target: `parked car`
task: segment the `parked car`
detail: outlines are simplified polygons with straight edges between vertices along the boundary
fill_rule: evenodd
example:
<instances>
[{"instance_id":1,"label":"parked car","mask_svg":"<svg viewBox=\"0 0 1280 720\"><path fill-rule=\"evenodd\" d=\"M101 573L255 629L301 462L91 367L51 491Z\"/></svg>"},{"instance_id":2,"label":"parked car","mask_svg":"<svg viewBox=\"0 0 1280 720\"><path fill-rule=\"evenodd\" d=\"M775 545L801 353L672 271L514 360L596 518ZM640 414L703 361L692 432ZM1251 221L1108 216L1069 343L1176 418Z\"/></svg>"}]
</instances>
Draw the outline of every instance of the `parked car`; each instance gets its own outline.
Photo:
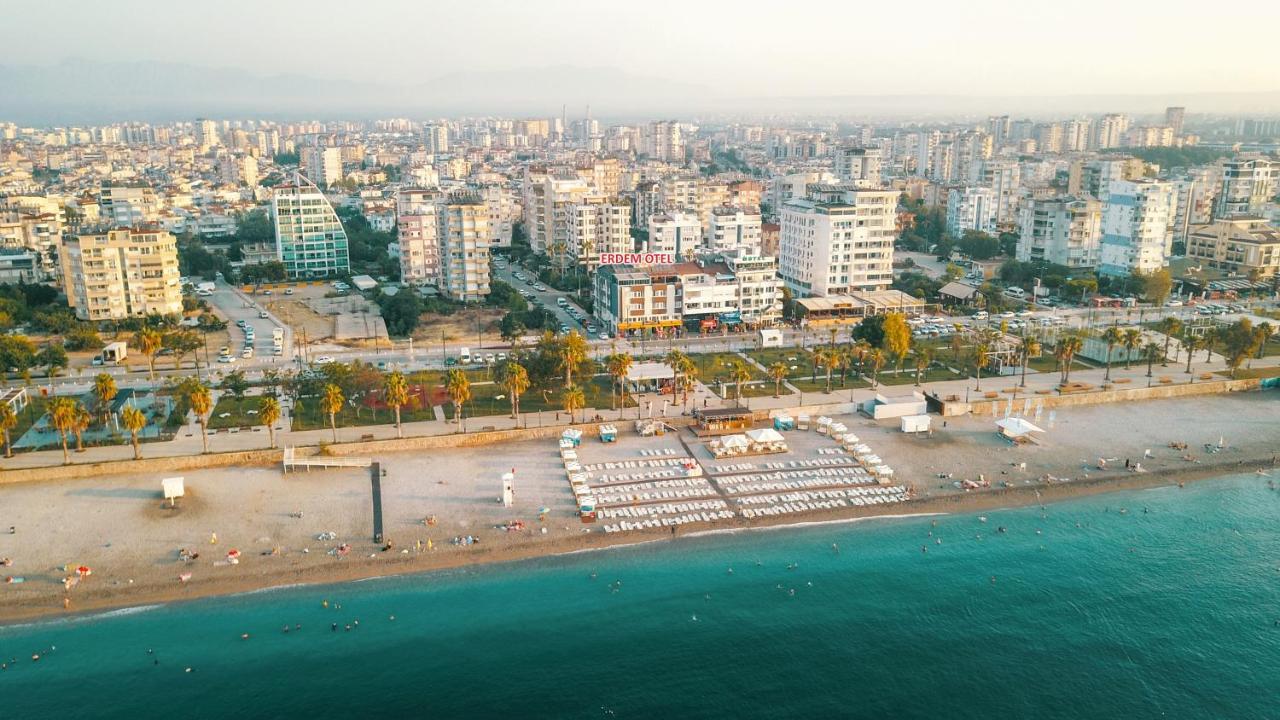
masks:
<instances>
[{"instance_id":1,"label":"parked car","mask_svg":"<svg viewBox=\"0 0 1280 720\"><path fill-rule=\"evenodd\" d=\"M330 356L320 356L315 359L314 364L321 365L330 364L336 361L334 358Z\"/></svg>"}]
</instances>

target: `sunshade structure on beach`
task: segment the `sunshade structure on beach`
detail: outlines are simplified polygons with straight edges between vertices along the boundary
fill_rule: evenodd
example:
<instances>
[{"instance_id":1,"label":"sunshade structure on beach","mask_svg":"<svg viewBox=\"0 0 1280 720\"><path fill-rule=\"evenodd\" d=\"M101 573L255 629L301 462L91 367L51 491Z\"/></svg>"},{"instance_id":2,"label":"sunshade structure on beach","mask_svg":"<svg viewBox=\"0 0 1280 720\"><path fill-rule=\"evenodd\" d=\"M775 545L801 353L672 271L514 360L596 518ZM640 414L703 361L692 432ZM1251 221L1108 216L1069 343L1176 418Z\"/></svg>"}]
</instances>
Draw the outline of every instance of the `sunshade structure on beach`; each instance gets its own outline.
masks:
<instances>
[{"instance_id":1,"label":"sunshade structure on beach","mask_svg":"<svg viewBox=\"0 0 1280 720\"><path fill-rule=\"evenodd\" d=\"M1032 433L1042 433L1046 431L1022 418L1012 417L998 420L996 422L1000 434L1007 438L1016 440L1025 438L1029 439Z\"/></svg>"}]
</instances>

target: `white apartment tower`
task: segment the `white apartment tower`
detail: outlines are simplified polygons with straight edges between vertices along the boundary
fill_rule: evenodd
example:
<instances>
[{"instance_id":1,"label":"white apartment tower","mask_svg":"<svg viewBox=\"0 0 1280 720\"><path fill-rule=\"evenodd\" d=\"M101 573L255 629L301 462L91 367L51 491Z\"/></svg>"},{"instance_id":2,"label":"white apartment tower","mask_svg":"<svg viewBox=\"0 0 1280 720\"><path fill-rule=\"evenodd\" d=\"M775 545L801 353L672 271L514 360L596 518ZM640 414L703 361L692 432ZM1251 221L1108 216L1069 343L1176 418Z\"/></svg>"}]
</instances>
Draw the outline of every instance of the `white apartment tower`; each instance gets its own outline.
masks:
<instances>
[{"instance_id":1,"label":"white apartment tower","mask_svg":"<svg viewBox=\"0 0 1280 720\"><path fill-rule=\"evenodd\" d=\"M343 179L341 149L332 147L328 148L313 147L308 149L305 153L305 165L308 178L320 188L327 188Z\"/></svg>"},{"instance_id":2,"label":"white apartment tower","mask_svg":"<svg viewBox=\"0 0 1280 720\"><path fill-rule=\"evenodd\" d=\"M426 152L435 155L448 153L449 149L449 136L447 124L439 123L429 123L424 126L424 144Z\"/></svg>"},{"instance_id":3,"label":"white apartment tower","mask_svg":"<svg viewBox=\"0 0 1280 720\"><path fill-rule=\"evenodd\" d=\"M1258 214L1264 212L1268 203L1280 190L1280 160L1257 155L1226 160L1222 164L1222 182L1219 194L1216 215L1221 219L1237 214Z\"/></svg>"},{"instance_id":4,"label":"white apartment tower","mask_svg":"<svg viewBox=\"0 0 1280 720\"><path fill-rule=\"evenodd\" d=\"M446 202L437 206L437 212L440 264L438 287L443 295L462 302L480 302L490 293L488 210L483 200L478 196L467 194L452 197Z\"/></svg>"},{"instance_id":5,"label":"white apartment tower","mask_svg":"<svg viewBox=\"0 0 1280 720\"><path fill-rule=\"evenodd\" d=\"M702 245L702 224L696 213L657 213L648 219L649 236L645 248L646 252L676 254L677 260L691 258Z\"/></svg>"},{"instance_id":6,"label":"white apartment tower","mask_svg":"<svg viewBox=\"0 0 1280 720\"><path fill-rule=\"evenodd\" d=\"M1149 273L1165 266L1172 246L1173 228L1176 210L1176 190L1171 182L1142 179L1140 180L1111 180L1103 212L1101 249L1099 259L1099 272L1110 275L1121 276L1137 272Z\"/></svg>"},{"instance_id":7,"label":"white apartment tower","mask_svg":"<svg viewBox=\"0 0 1280 720\"><path fill-rule=\"evenodd\" d=\"M648 127L648 145L649 155L654 159L667 162L683 163L685 158L685 146L680 125L674 121L653 121Z\"/></svg>"},{"instance_id":8,"label":"white apartment tower","mask_svg":"<svg viewBox=\"0 0 1280 720\"><path fill-rule=\"evenodd\" d=\"M572 218L569 224L569 236L568 251L575 264L592 271L599 265L601 253L631 253L635 245L631 236L631 204L621 199L598 196L590 196L571 208Z\"/></svg>"},{"instance_id":9,"label":"white apartment tower","mask_svg":"<svg viewBox=\"0 0 1280 720\"><path fill-rule=\"evenodd\" d=\"M70 305L80 320L101 321L153 315L178 315L183 311L176 240L169 232L157 229L122 228L99 234L65 238L60 250L60 263L64 288Z\"/></svg>"},{"instance_id":10,"label":"white apartment tower","mask_svg":"<svg viewBox=\"0 0 1280 720\"><path fill-rule=\"evenodd\" d=\"M966 187L951 190L948 195L947 212L947 228L949 233L958 239L967 231L976 231L992 234L997 232L997 212L999 202L997 192L990 187Z\"/></svg>"},{"instance_id":11,"label":"white apartment tower","mask_svg":"<svg viewBox=\"0 0 1280 720\"><path fill-rule=\"evenodd\" d=\"M1017 248L1017 260L1025 262L1044 261L1072 268L1093 268L1098 266L1101 236L1102 203L1092 198L1057 197L1040 199L1028 199L1020 209L1020 233Z\"/></svg>"},{"instance_id":12,"label":"white apartment tower","mask_svg":"<svg viewBox=\"0 0 1280 720\"><path fill-rule=\"evenodd\" d=\"M859 290L878 290L888 288L892 281L893 243L895 238L897 191L856 188L844 185L819 185L811 188L808 197L793 199L783 205L781 214L779 275L795 296L823 296Z\"/></svg>"},{"instance_id":13,"label":"white apartment tower","mask_svg":"<svg viewBox=\"0 0 1280 720\"><path fill-rule=\"evenodd\" d=\"M854 147L839 148L836 157L836 174L842 182L851 183L858 187L877 188L881 186L881 152L879 148Z\"/></svg>"},{"instance_id":14,"label":"white apartment tower","mask_svg":"<svg viewBox=\"0 0 1280 720\"><path fill-rule=\"evenodd\" d=\"M740 250L747 255L756 256L761 253L762 219L758 208L741 208L729 206L722 206L712 210L709 224L704 242L704 249L711 253L725 253Z\"/></svg>"}]
</instances>

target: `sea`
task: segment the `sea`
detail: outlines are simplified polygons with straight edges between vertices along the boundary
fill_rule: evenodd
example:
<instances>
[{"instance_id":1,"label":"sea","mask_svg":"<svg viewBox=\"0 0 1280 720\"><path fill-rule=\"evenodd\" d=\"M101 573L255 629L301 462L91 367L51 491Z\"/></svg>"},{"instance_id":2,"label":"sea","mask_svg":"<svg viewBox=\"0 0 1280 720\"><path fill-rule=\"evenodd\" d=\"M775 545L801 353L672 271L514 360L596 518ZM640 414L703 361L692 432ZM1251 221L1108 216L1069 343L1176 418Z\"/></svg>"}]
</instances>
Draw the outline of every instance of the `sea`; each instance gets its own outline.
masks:
<instances>
[{"instance_id":1,"label":"sea","mask_svg":"<svg viewBox=\"0 0 1280 720\"><path fill-rule=\"evenodd\" d=\"M906 517L719 533L529 561L335 585L298 587L0 627L0 717L7 718L1107 718L1280 718L1280 492L1252 474L1162 488L973 514Z\"/></svg>"}]
</instances>

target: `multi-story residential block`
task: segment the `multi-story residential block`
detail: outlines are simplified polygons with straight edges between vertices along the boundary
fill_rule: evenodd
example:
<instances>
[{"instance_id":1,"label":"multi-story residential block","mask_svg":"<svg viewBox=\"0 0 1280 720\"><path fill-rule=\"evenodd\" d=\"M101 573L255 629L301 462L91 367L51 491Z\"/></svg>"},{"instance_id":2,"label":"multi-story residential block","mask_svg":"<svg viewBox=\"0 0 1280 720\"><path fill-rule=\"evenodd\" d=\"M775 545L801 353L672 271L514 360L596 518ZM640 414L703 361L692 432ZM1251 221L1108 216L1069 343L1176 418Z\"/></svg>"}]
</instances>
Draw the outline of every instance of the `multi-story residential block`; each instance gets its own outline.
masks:
<instances>
[{"instance_id":1,"label":"multi-story residential block","mask_svg":"<svg viewBox=\"0 0 1280 720\"><path fill-rule=\"evenodd\" d=\"M1280 159L1256 155L1222 161L1222 185L1218 195L1216 217L1223 218L1236 214L1255 214L1263 212L1267 204L1280 190Z\"/></svg>"},{"instance_id":2,"label":"multi-story residential block","mask_svg":"<svg viewBox=\"0 0 1280 720\"><path fill-rule=\"evenodd\" d=\"M831 173L814 171L775 176L770 179L770 201L773 214L779 214L785 203L793 199L806 198L809 185L834 183L838 181Z\"/></svg>"},{"instance_id":3,"label":"multi-story residential block","mask_svg":"<svg viewBox=\"0 0 1280 720\"><path fill-rule=\"evenodd\" d=\"M743 208L726 205L713 209L711 213L710 224L704 239L703 247L706 252L715 253L724 253L741 249L749 255L761 255L761 216L757 208Z\"/></svg>"},{"instance_id":4,"label":"multi-story residential block","mask_svg":"<svg viewBox=\"0 0 1280 720\"><path fill-rule=\"evenodd\" d=\"M554 171L544 174L526 174L526 204L524 212L532 250L549 255L567 252L570 214L570 209L591 193L591 186L575 173L562 171Z\"/></svg>"},{"instance_id":5,"label":"multi-story residential block","mask_svg":"<svg viewBox=\"0 0 1280 720\"><path fill-rule=\"evenodd\" d=\"M204 119L197 119L194 124L194 129L195 143L197 150L200 154L204 154L214 147L220 145L220 139L216 121Z\"/></svg>"},{"instance_id":6,"label":"multi-story residential block","mask_svg":"<svg viewBox=\"0 0 1280 720\"><path fill-rule=\"evenodd\" d=\"M275 187L272 198L272 218L275 224L277 259L284 264L288 278L317 278L348 273L350 269L348 238L342 223L321 190L313 184L304 184L299 177L299 183Z\"/></svg>"},{"instance_id":7,"label":"multi-story residential block","mask_svg":"<svg viewBox=\"0 0 1280 720\"><path fill-rule=\"evenodd\" d=\"M448 126L443 123L428 123L424 125L424 143L426 151L431 154L436 155L448 153L450 148Z\"/></svg>"},{"instance_id":8,"label":"multi-story residential block","mask_svg":"<svg viewBox=\"0 0 1280 720\"><path fill-rule=\"evenodd\" d=\"M750 327L769 326L781 320L782 302L782 284L778 276L778 265L776 257L754 253L750 253L740 248L736 251L723 254L722 260L734 278L738 289L738 312L743 322Z\"/></svg>"},{"instance_id":9,"label":"multi-story residential block","mask_svg":"<svg viewBox=\"0 0 1280 720\"><path fill-rule=\"evenodd\" d=\"M647 229L648 219L661 210L661 185L655 181L640 181L631 194L633 205L632 220L633 226L639 229Z\"/></svg>"},{"instance_id":10,"label":"multi-story residential block","mask_svg":"<svg viewBox=\"0 0 1280 720\"><path fill-rule=\"evenodd\" d=\"M593 276L593 312L608 334L621 337L654 332L665 332L681 326L682 320L678 295L678 278L672 273L657 274L626 264L602 265Z\"/></svg>"},{"instance_id":11,"label":"multi-story residential block","mask_svg":"<svg viewBox=\"0 0 1280 720\"><path fill-rule=\"evenodd\" d=\"M1182 136L1186 109L1185 107L1177 107L1171 106L1166 108L1165 117L1165 125L1171 128L1175 136Z\"/></svg>"},{"instance_id":12,"label":"multi-story residential block","mask_svg":"<svg viewBox=\"0 0 1280 720\"><path fill-rule=\"evenodd\" d=\"M865 290L886 289L892 282L893 243L895 238L897 191L856 188L843 185L818 185L810 188L807 198L792 199L783 205L780 238L779 275L795 296L826 295Z\"/></svg>"},{"instance_id":13,"label":"multi-story residential block","mask_svg":"<svg viewBox=\"0 0 1280 720\"><path fill-rule=\"evenodd\" d=\"M1265 219L1257 216L1239 215L1224 219L1220 219L1210 224L1194 227L1188 235L1187 257L1203 261L1205 266L1227 273L1247 277L1255 280L1273 278L1280 274L1280 229L1267 223Z\"/></svg>"},{"instance_id":14,"label":"multi-story residential block","mask_svg":"<svg viewBox=\"0 0 1280 720\"><path fill-rule=\"evenodd\" d=\"M0 199L0 248L7 252L29 250L36 258L35 270L43 276L56 274L58 266L58 254L63 236L63 227L55 214L45 213L24 209L17 205L8 205ZM4 209L9 206L15 209Z\"/></svg>"},{"instance_id":15,"label":"multi-story residential block","mask_svg":"<svg viewBox=\"0 0 1280 720\"><path fill-rule=\"evenodd\" d=\"M335 147L324 148L316 147L307 149L304 157L307 177L320 188L327 188L341 181L343 177L341 150Z\"/></svg>"},{"instance_id":16,"label":"multi-story residential block","mask_svg":"<svg viewBox=\"0 0 1280 720\"><path fill-rule=\"evenodd\" d=\"M1023 204L1020 211L1020 232L1017 247L1017 259L1024 262L1044 261L1072 268L1093 268L1098 265L1101 239L1102 203L1091 198L1055 197L1040 199L1030 199Z\"/></svg>"},{"instance_id":17,"label":"multi-story residential block","mask_svg":"<svg viewBox=\"0 0 1280 720\"><path fill-rule=\"evenodd\" d=\"M837 149L836 160L836 174L841 182L850 183L858 187L879 188L882 184L881 166L882 162L881 152L879 148L857 147L845 147Z\"/></svg>"},{"instance_id":18,"label":"multi-story residential block","mask_svg":"<svg viewBox=\"0 0 1280 720\"><path fill-rule=\"evenodd\" d=\"M397 193L396 206L397 232L401 277L404 282L436 286L439 276L439 240L437 234L436 204L443 198L443 192L434 188L403 188Z\"/></svg>"},{"instance_id":19,"label":"multi-story residential block","mask_svg":"<svg viewBox=\"0 0 1280 720\"><path fill-rule=\"evenodd\" d=\"M696 176L686 175L664 177L659 185L660 197L660 209L668 212L695 211L699 206L699 180Z\"/></svg>"},{"instance_id":20,"label":"multi-story residential block","mask_svg":"<svg viewBox=\"0 0 1280 720\"><path fill-rule=\"evenodd\" d=\"M1017 218L1017 205L1020 194L1021 182L1019 165L1016 161L1003 158L983 160L973 166L970 177L970 183L993 189L995 196L995 215L997 223L1014 223Z\"/></svg>"},{"instance_id":21,"label":"multi-story residential block","mask_svg":"<svg viewBox=\"0 0 1280 720\"><path fill-rule=\"evenodd\" d=\"M1096 127L1096 132L1093 145L1093 149L1107 149L1121 146L1125 134L1129 126L1129 118L1122 114L1107 114L1100 119Z\"/></svg>"},{"instance_id":22,"label":"multi-story residential block","mask_svg":"<svg viewBox=\"0 0 1280 720\"><path fill-rule=\"evenodd\" d=\"M569 225L568 252L574 264L584 267L589 271L594 271L599 265L601 253L631 253L635 247L631 235L631 204L618 198L599 196L589 196L572 208L572 219Z\"/></svg>"},{"instance_id":23,"label":"multi-story residential block","mask_svg":"<svg viewBox=\"0 0 1280 720\"><path fill-rule=\"evenodd\" d=\"M955 237L960 237L967 231L976 231L992 234L997 232L999 198L996 190L989 187L965 187L950 190L947 203L947 228L949 233Z\"/></svg>"},{"instance_id":24,"label":"multi-story residential block","mask_svg":"<svg viewBox=\"0 0 1280 720\"><path fill-rule=\"evenodd\" d=\"M173 235L163 230L140 228L121 228L98 234L88 234L65 239L60 250L60 263L64 289L70 305L80 320L99 321L158 315L180 314L183 310L176 240Z\"/></svg>"},{"instance_id":25,"label":"multi-story residential block","mask_svg":"<svg viewBox=\"0 0 1280 720\"><path fill-rule=\"evenodd\" d=\"M445 296L463 302L480 302L490 293L490 287L488 210L483 199L474 193L460 193L451 196L437 207L438 235L440 246L440 269L438 287Z\"/></svg>"},{"instance_id":26,"label":"multi-story residential block","mask_svg":"<svg viewBox=\"0 0 1280 720\"><path fill-rule=\"evenodd\" d=\"M110 186L102 188L99 200L99 215L101 220L115 227L131 227L154 223L160 218L161 201L150 187L132 187Z\"/></svg>"},{"instance_id":27,"label":"multi-story residential block","mask_svg":"<svg viewBox=\"0 0 1280 720\"><path fill-rule=\"evenodd\" d=\"M674 254L678 259L691 258L702 245L702 224L697 215L690 213L657 213L649 218L648 227L649 236L645 246L646 252Z\"/></svg>"},{"instance_id":28,"label":"multi-story residential block","mask_svg":"<svg viewBox=\"0 0 1280 720\"><path fill-rule=\"evenodd\" d=\"M1102 218L1102 238L1099 260L1099 272L1115 276L1137 272L1150 273L1165 266L1172 247L1174 217L1176 212L1176 194L1173 183L1145 179L1141 180L1113 180L1109 185Z\"/></svg>"},{"instance_id":29,"label":"multi-story residential block","mask_svg":"<svg viewBox=\"0 0 1280 720\"><path fill-rule=\"evenodd\" d=\"M674 121L654 121L647 126L647 146L650 157L661 161L677 163L683 163L685 159L685 145L680 124Z\"/></svg>"}]
</instances>

